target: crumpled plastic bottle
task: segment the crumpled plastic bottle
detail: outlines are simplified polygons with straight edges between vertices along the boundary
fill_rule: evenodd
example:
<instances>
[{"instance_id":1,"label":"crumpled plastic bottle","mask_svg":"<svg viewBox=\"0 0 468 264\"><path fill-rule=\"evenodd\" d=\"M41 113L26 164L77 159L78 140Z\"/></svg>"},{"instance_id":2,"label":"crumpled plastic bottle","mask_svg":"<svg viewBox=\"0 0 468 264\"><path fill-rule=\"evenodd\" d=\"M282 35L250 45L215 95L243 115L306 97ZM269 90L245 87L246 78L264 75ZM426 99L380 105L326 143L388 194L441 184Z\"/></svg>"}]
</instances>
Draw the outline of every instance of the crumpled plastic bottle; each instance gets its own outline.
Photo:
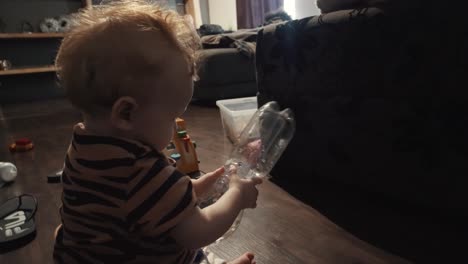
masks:
<instances>
[{"instance_id":1,"label":"crumpled plastic bottle","mask_svg":"<svg viewBox=\"0 0 468 264\"><path fill-rule=\"evenodd\" d=\"M205 199L201 200L200 207L206 207L215 202L228 190L229 186L230 177L235 174L240 177L248 179L254 177L268 178L271 170L279 159L293 137L295 132L295 120L294 115L291 109L285 109L281 111L279 105L275 102L270 102L258 109L242 132L232 151L228 160L225 164L225 174L215 183L215 191ZM218 241L222 240L234 232L240 224L243 212L241 212L231 227Z\"/></svg>"}]
</instances>

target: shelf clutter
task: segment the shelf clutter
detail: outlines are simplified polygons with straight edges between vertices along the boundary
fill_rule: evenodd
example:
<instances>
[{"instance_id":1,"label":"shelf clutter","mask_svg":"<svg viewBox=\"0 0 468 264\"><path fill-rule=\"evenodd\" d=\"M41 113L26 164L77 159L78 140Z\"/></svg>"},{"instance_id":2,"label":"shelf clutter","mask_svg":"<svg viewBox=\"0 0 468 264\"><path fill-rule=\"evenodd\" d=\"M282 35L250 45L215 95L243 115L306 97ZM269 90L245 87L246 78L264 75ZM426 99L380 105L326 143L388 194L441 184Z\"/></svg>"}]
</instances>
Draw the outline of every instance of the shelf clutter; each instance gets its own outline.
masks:
<instances>
[{"instance_id":1,"label":"shelf clutter","mask_svg":"<svg viewBox=\"0 0 468 264\"><path fill-rule=\"evenodd\" d=\"M65 33L0 33L0 39L29 39L48 38L63 38L65 35Z\"/></svg>"}]
</instances>

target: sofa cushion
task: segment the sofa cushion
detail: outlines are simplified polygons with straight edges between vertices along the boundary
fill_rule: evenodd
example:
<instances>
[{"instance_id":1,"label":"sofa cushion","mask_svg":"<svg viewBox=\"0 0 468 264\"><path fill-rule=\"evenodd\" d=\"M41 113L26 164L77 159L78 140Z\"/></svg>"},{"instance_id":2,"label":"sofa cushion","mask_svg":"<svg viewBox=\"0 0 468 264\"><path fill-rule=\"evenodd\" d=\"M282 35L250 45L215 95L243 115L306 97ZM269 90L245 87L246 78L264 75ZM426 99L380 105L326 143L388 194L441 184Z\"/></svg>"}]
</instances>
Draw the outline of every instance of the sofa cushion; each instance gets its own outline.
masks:
<instances>
[{"instance_id":1,"label":"sofa cushion","mask_svg":"<svg viewBox=\"0 0 468 264\"><path fill-rule=\"evenodd\" d=\"M254 61L241 54L236 48L220 48L218 49L205 49L197 51L197 55L200 59L200 65L198 74L200 79L197 82L197 86L211 86L238 83L255 82L256 78L255 74L255 65Z\"/></svg>"}]
</instances>

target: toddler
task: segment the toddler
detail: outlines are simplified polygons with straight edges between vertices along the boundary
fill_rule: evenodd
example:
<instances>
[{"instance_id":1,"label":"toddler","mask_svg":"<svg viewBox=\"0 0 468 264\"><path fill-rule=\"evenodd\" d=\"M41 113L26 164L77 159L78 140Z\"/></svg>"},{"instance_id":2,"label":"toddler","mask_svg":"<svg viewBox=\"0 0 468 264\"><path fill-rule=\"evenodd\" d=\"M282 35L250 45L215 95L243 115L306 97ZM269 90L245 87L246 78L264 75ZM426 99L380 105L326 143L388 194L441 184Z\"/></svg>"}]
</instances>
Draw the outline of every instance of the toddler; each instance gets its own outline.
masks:
<instances>
[{"instance_id":1,"label":"toddler","mask_svg":"<svg viewBox=\"0 0 468 264\"><path fill-rule=\"evenodd\" d=\"M71 103L82 112L84 121L74 127L73 136L65 160L65 168L62 176L63 188L61 215L62 224L57 228L54 252L54 263L193 263L198 249L213 242L226 232L242 209L255 208L258 192L255 186L262 181L257 178L245 180L233 175L228 191L214 204L202 209L197 204L197 197L208 191L223 172L221 168L194 181L171 166L161 151L169 142L173 133L174 119L184 112L192 96L193 80L195 73L194 49L198 44L192 27L176 13L142 1L117 1L106 5L99 6L82 11L76 18L76 26L63 40L56 61L59 79ZM247 253L230 263L254 263L253 254Z\"/></svg>"}]
</instances>

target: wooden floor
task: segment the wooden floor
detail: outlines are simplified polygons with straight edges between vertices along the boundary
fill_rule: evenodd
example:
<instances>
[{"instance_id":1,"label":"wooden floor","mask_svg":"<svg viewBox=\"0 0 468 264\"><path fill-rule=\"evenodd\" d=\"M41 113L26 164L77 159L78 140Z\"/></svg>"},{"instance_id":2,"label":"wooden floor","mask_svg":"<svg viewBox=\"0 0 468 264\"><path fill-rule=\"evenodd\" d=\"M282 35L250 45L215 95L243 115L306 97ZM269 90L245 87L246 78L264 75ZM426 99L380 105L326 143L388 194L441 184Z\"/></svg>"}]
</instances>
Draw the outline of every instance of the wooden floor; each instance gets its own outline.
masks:
<instances>
[{"instance_id":1,"label":"wooden floor","mask_svg":"<svg viewBox=\"0 0 468 264\"><path fill-rule=\"evenodd\" d=\"M0 255L0 263L52 263L53 231L60 221L58 212L60 204L61 185L47 183L46 176L61 168L65 151L69 142L73 124L80 120L80 115L69 104L62 100L56 100L39 103L0 107L0 161L11 161L17 165L19 173L16 181L12 184L0 189L0 202L10 197L26 193L32 194L38 198L39 208L36 216L37 228L37 235L34 241L19 249ZM407 263L407 262L373 247L355 238L329 221L313 209L296 200L269 181L260 186L260 195L257 209L246 211L240 227L233 235L213 248L220 257L230 259L248 250L256 253L257 263L274 264L333 263ZM226 144L223 135L221 122L217 108L191 106L185 116L191 137L197 141L199 158L201 162L201 170L210 171L222 165L226 158L225 151ZM34 141L36 147L33 152L11 155L8 150L8 145L13 139L27 136Z\"/></svg>"}]
</instances>

